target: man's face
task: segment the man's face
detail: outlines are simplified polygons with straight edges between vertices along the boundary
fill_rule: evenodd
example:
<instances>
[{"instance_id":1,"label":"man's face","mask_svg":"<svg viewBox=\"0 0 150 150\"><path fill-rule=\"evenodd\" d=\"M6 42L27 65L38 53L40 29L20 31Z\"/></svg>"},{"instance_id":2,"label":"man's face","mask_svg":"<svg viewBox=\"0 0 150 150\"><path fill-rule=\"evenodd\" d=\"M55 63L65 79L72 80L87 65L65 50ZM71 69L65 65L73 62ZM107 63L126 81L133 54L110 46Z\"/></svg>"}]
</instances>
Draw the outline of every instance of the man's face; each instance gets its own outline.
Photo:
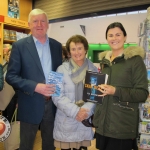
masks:
<instances>
[{"instance_id":1,"label":"man's face","mask_svg":"<svg viewBox=\"0 0 150 150\"><path fill-rule=\"evenodd\" d=\"M32 33L32 35L38 39L38 38L42 38L45 37L46 34L49 26L48 23L48 21L45 14L41 14L37 15L31 16L30 21L28 24L29 24L29 27Z\"/></svg>"}]
</instances>

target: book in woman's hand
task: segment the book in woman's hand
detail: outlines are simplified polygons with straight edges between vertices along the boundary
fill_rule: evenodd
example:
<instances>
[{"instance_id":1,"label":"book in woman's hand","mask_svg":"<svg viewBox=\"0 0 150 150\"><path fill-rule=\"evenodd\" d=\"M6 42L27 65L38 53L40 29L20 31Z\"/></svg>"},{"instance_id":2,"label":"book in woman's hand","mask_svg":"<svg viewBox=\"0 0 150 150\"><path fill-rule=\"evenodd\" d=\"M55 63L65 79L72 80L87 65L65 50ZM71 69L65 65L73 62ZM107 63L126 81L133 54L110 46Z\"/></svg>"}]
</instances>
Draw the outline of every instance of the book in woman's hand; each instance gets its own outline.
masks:
<instances>
[{"instance_id":1,"label":"book in woman's hand","mask_svg":"<svg viewBox=\"0 0 150 150\"><path fill-rule=\"evenodd\" d=\"M83 100L87 102L87 101L94 102L102 104L103 100L103 98L104 97L98 96L102 94L98 89L98 85L102 84L106 84L107 83L108 75L106 74L95 72L87 71L86 74L84 86L83 95Z\"/></svg>"}]
</instances>

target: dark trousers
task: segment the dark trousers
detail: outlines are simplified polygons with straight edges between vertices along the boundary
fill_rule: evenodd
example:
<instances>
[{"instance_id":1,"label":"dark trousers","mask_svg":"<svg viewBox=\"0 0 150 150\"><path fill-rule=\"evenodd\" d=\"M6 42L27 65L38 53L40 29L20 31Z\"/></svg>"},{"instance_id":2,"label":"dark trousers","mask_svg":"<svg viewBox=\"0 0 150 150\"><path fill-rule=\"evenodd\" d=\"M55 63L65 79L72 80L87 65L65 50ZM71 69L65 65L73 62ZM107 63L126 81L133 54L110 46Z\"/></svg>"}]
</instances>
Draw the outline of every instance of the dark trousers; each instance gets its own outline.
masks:
<instances>
[{"instance_id":1,"label":"dark trousers","mask_svg":"<svg viewBox=\"0 0 150 150\"><path fill-rule=\"evenodd\" d=\"M42 150L55 150L54 145L53 133L54 121L54 117L52 113L51 101L46 101L45 104L45 110L43 118L40 124L36 125L37 124L32 124L26 123L21 121L20 124L20 146L19 150L33 150L34 141L36 136L36 134L40 126L42 141Z\"/></svg>"},{"instance_id":2,"label":"dark trousers","mask_svg":"<svg viewBox=\"0 0 150 150\"><path fill-rule=\"evenodd\" d=\"M133 150L131 149L136 150L138 150L138 148L136 143L136 139L117 139L103 136L97 133L96 134L96 148L100 150Z\"/></svg>"}]
</instances>

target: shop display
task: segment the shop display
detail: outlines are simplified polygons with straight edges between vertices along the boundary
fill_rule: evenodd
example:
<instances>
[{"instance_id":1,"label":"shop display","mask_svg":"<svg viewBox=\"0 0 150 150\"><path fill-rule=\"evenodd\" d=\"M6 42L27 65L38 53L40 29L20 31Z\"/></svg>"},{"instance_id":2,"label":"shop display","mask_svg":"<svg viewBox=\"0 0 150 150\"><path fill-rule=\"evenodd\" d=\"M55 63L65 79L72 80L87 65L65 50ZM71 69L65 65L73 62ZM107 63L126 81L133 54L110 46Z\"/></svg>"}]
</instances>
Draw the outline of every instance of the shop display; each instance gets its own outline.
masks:
<instances>
[{"instance_id":1,"label":"shop display","mask_svg":"<svg viewBox=\"0 0 150 150\"><path fill-rule=\"evenodd\" d=\"M9 31L10 30L4 29L3 35L5 36L3 36L4 40L10 40Z\"/></svg>"},{"instance_id":2,"label":"shop display","mask_svg":"<svg viewBox=\"0 0 150 150\"><path fill-rule=\"evenodd\" d=\"M10 41L11 40L17 41L16 40L16 31L12 30L9 30Z\"/></svg>"},{"instance_id":3,"label":"shop display","mask_svg":"<svg viewBox=\"0 0 150 150\"><path fill-rule=\"evenodd\" d=\"M4 29L3 36L4 34L4 40L10 40L15 41L19 40L28 36L28 34L22 32L18 32L14 30L12 30Z\"/></svg>"},{"instance_id":4,"label":"shop display","mask_svg":"<svg viewBox=\"0 0 150 150\"><path fill-rule=\"evenodd\" d=\"M139 105L140 111L140 115L139 132L140 139L139 142L139 148L141 148L143 150L150 150L150 96L146 101L145 103ZM143 47L145 50L146 54L144 62L146 66L147 70L148 83L149 93L150 91L150 6L147 10L147 18L141 23L140 23L138 32L139 38L139 46Z\"/></svg>"},{"instance_id":5,"label":"shop display","mask_svg":"<svg viewBox=\"0 0 150 150\"><path fill-rule=\"evenodd\" d=\"M3 22L0 22L0 35L4 35L2 36L0 36L0 63L3 64L5 57L5 53L12 48L11 47L11 46L13 42L20 39L28 36L30 32L30 29L28 27L28 22L20 20L15 21L17 20L12 18L10 19L9 17L3 16L0 15L0 17Z\"/></svg>"}]
</instances>

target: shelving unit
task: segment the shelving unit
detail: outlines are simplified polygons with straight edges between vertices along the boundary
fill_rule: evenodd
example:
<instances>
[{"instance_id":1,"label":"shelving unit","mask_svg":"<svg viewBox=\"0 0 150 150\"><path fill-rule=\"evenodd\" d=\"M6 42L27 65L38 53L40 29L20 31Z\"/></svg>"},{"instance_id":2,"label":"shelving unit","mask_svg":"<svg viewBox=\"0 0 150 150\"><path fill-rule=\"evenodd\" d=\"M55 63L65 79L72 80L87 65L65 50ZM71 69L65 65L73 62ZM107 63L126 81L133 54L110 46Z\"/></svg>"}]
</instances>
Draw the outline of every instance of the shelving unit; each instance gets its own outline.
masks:
<instances>
[{"instance_id":1,"label":"shelving unit","mask_svg":"<svg viewBox=\"0 0 150 150\"><path fill-rule=\"evenodd\" d=\"M150 150L150 95L144 104L140 104L139 109L140 107L140 118L139 129L140 137L139 146L140 150ZM144 21L140 23L139 28L139 45L145 49L146 55L144 62L146 66L147 70L148 78L148 83L149 93L150 91L150 20L148 19L148 11L147 13L147 18Z\"/></svg>"},{"instance_id":2,"label":"shelving unit","mask_svg":"<svg viewBox=\"0 0 150 150\"><path fill-rule=\"evenodd\" d=\"M25 33L28 34L30 33L30 29L28 27L28 22L25 21L12 18L8 18L10 17L0 15L0 62L2 65L3 61L3 44L11 44L16 41L12 40L4 40L3 35L3 31L4 29L13 30L19 32Z\"/></svg>"}]
</instances>

